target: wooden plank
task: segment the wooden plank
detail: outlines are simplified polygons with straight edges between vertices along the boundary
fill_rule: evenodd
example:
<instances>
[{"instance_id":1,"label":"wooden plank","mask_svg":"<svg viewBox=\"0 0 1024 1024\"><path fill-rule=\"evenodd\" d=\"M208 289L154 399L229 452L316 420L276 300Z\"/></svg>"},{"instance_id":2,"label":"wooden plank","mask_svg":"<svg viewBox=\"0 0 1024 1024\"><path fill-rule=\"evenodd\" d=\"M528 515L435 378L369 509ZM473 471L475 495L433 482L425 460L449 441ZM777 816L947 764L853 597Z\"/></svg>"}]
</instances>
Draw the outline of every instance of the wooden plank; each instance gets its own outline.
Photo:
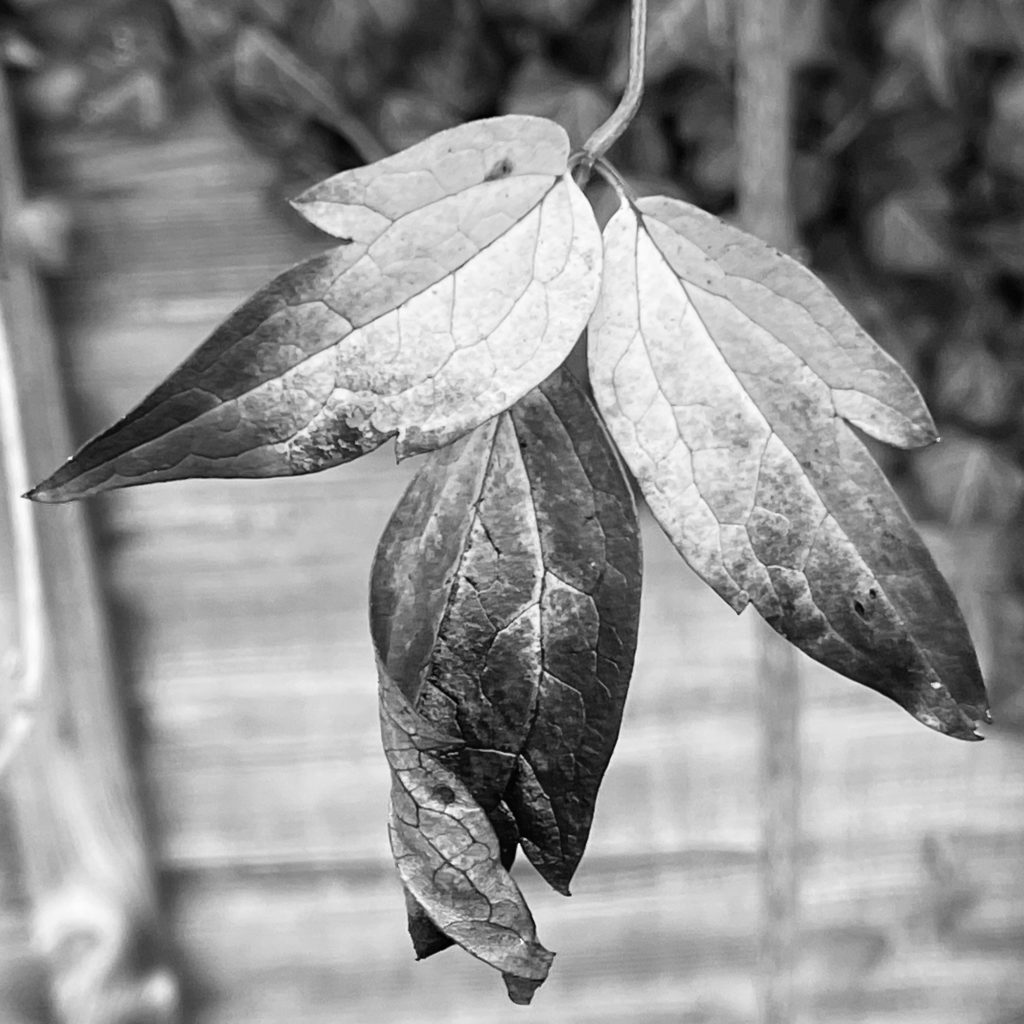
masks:
<instances>
[{"instance_id":1,"label":"wooden plank","mask_svg":"<svg viewBox=\"0 0 1024 1024\"><path fill-rule=\"evenodd\" d=\"M219 1022L273 1018L287 1007L288 1020L352 1022L380 1017L390 1022L513 1021L522 1016L505 1001L493 971L456 950L420 963L414 961L405 931L404 911L397 882L390 878L362 883L324 876L285 885L269 880L199 881L185 889L179 902L181 928L193 937L195 951L210 968L209 985L218 998L212 1009ZM597 876L590 872L569 901L543 888L528 870L519 872L546 944L558 951L555 971L535 1000L535 1012L559 1021L680 1020L679 1007L700 1003L707 1021L738 1022L748 1019L754 1002L749 977L755 951L750 934L741 925L753 911L756 892L753 860L729 867L680 867L667 860L659 868L668 885L693 894L697 913L684 916L665 906L643 877ZM243 935L266 930L267 942L245 943Z\"/></svg>"},{"instance_id":2,"label":"wooden plank","mask_svg":"<svg viewBox=\"0 0 1024 1024\"><path fill-rule=\"evenodd\" d=\"M41 292L25 254L17 252L16 223L23 201L17 148L4 76L0 70L0 256L4 272L0 285L0 369L5 375L5 453L2 491L9 499L0 546L13 551L0 584L3 607L16 612L15 671L4 674L25 688L12 705L5 691L5 720L28 728L6 766L5 782L20 847L20 874L31 905L29 924L34 943L49 960L49 995L56 1018L68 1024L103 1024L122 1011L165 1023L177 1018L176 980L159 957L138 962L141 947L158 939L156 898L123 728L116 673L107 644L100 589L94 574L93 557L82 509L37 509L17 502L29 476L47 471L66 454L69 442L60 377Z\"/></svg>"},{"instance_id":3,"label":"wooden plank","mask_svg":"<svg viewBox=\"0 0 1024 1024\"><path fill-rule=\"evenodd\" d=\"M790 1024L795 1014L793 994L799 940L800 802L803 777L800 764L801 712L799 662L791 647L765 627L760 630L757 674L760 688L759 714L762 727L761 778L763 849L763 892L761 929L760 1020L763 1024ZM737 7L736 64L738 174L737 193L740 221L745 228L784 252L795 252L797 241L791 193L792 108L789 39L791 13L789 0L741 0Z\"/></svg>"}]
</instances>

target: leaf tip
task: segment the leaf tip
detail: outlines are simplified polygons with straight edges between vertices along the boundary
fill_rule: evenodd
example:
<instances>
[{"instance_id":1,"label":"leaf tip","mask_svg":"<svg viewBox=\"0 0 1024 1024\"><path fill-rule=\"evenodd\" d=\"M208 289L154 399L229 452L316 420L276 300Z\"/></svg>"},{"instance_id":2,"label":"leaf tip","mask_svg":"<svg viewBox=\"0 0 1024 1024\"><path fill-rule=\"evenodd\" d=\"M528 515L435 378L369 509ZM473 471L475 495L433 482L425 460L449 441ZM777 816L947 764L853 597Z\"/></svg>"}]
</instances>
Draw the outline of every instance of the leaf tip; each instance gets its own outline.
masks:
<instances>
[{"instance_id":1,"label":"leaf tip","mask_svg":"<svg viewBox=\"0 0 1024 1024\"><path fill-rule=\"evenodd\" d=\"M955 701L943 687L940 696L930 707L919 707L912 712L921 723L936 731L953 738L970 742L981 741L986 737L979 731L979 724L991 722L991 715L986 707L975 707Z\"/></svg>"},{"instance_id":2,"label":"leaf tip","mask_svg":"<svg viewBox=\"0 0 1024 1024\"><path fill-rule=\"evenodd\" d=\"M505 972L503 976L509 998L515 1005L529 1005L532 1001L533 996L544 980L526 978Z\"/></svg>"},{"instance_id":3,"label":"leaf tip","mask_svg":"<svg viewBox=\"0 0 1024 1024\"><path fill-rule=\"evenodd\" d=\"M53 504L65 502L71 500L71 496L65 496L59 486L48 487L49 479L42 482L20 496L30 501L41 504Z\"/></svg>"},{"instance_id":4,"label":"leaf tip","mask_svg":"<svg viewBox=\"0 0 1024 1024\"><path fill-rule=\"evenodd\" d=\"M75 458L71 458L55 471L22 495L22 497L39 504L55 504L69 502L93 493L101 488L82 486L80 467Z\"/></svg>"}]
</instances>

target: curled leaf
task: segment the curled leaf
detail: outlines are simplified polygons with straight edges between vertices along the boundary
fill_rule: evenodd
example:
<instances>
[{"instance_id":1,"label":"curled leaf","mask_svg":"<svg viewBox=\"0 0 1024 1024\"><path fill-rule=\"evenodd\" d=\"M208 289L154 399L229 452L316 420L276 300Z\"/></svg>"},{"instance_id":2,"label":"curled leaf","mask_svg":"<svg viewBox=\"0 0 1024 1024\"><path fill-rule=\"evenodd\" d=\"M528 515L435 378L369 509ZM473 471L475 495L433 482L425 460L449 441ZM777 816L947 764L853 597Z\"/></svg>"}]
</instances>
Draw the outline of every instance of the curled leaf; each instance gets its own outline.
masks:
<instances>
[{"instance_id":1,"label":"curled leaf","mask_svg":"<svg viewBox=\"0 0 1024 1024\"><path fill-rule=\"evenodd\" d=\"M956 601L895 495L850 424L878 439L905 448L934 441L934 429L922 400L906 374L861 330L816 276L758 240L681 201L652 196L621 207L605 229L605 277L591 329L591 372L596 401L654 514L684 558L737 612L751 603L777 631L817 660L897 701L926 725L959 738L977 738L974 722L988 715L978 663Z\"/></svg>"},{"instance_id":2,"label":"curled leaf","mask_svg":"<svg viewBox=\"0 0 1024 1024\"><path fill-rule=\"evenodd\" d=\"M546 978L554 955L538 942L534 922L520 890L499 860L499 842L488 817L456 774L442 764L439 754L452 748L452 742L428 729L382 668L380 673L382 738L392 774L392 789L389 834L397 869L409 895L426 910L438 928L480 959L504 973L511 999L528 1004L534 991Z\"/></svg>"},{"instance_id":3,"label":"curled leaf","mask_svg":"<svg viewBox=\"0 0 1024 1024\"><path fill-rule=\"evenodd\" d=\"M371 627L383 672L403 694L423 727L454 738L438 759L457 776L494 827L498 842L491 866L500 873L510 865L517 841L550 885L565 893L586 846L599 785L616 740L635 650L641 574L639 535L631 491L590 401L564 369L522 399L512 410L432 457L412 483L384 533L375 560L371 593ZM421 956L443 946L412 910L410 928ZM466 944L414 893L428 917L456 942Z\"/></svg>"},{"instance_id":4,"label":"curled leaf","mask_svg":"<svg viewBox=\"0 0 1024 1024\"><path fill-rule=\"evenodd\" d=\"M186 362L124 419L91 442L29 495L39 501L64 501L116 487L190 477L292 475L313 472L351 460L396 436L399 458L443 446L510 406L562 363L593 310L600 274L600 236L590 207L567 171L568 141L562 128L544 119L509 115L444 131L400 154L334 177L301 196L296 205L313 223L343 238L343 245L284 272L237 309Z\"/></svg>"}]
</instances>

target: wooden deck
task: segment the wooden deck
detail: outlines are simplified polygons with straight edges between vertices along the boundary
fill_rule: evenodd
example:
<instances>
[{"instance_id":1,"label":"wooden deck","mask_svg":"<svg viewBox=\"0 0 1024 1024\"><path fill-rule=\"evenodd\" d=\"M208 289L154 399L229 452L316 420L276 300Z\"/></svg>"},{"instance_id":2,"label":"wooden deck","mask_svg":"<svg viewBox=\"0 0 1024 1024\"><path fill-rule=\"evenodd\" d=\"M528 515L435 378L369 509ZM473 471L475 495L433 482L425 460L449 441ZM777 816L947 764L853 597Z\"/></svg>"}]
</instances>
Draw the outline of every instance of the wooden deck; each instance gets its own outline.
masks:
<instances>
[{"instance_id":1,"label":"wooden deck","mask_svg":"<svg viewBox=\"0 0 1024 1024\"><path fill-rule=\"evenodd\" d=\"M105 496L92 502L117 648L131 683L129 703L170 920L201 1024L338 1024L506 1021L738 1024L755 1020L759 828L754 616L737 617L689 572L655 528L645 529L647 568L640 653L620 742L602 792L590 847L569 900L546 891L527 866L517 870L545 944L559 955L531 1010L509 1006L494 972L455 950L415 964L386 841L387 779L377 731L375 681L365 605L370 560L381 526L415 466L396 466L389 450L325 474L294 480L165 484ZM804 660L802 963L796 979L800 1024L1011 1024L1024 1020L1024 768L1020 743L994 729L984 744L961 744L926 731L893 704ZM36 186L69 200L78 225L73 263L51 290L80 441L120 416L184 357L237 302L279 269L325 246L277 201L273 169L241 144L210 104L179 123L168 137L149 141L54 136L38 143ZM15 1021L36 978L26 954L15 867L5 856L0 899L0 1021ZM976 538L944 538L938 548L963 561Z\"/></svg>"}]
</instances>

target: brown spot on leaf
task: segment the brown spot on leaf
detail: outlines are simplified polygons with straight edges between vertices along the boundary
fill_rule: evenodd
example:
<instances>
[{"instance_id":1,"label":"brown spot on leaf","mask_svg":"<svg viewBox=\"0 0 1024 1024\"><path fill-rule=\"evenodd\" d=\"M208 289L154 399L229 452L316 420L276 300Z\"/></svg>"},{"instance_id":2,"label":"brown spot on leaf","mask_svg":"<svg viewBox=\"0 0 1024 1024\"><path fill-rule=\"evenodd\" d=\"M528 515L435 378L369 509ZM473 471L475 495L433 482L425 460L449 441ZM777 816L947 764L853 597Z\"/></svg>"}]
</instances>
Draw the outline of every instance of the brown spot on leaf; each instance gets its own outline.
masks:
<instances>
[{"instance_id":1,"label":"brown spot on leaf","mask_svg":"<svg viewBox=\"0 0 1024 1024\"><path fill-rule=\"evenodd\" d=\"M446 805L452 803L455 799L455 793L449 786L438 786L433 791L433 797L440 802Z\"/></svg>"},{"instance_id":2,"label":"brown spot on leaf","mask_svg":"<svg viewBox=\"0 0 1024 1024\"><path fill-rule=\"evenodd\" d=\"M514 169L514 162L507 156L501 159L494 164L484 177L484 181L491 181L500 179L509 176Z\"/></svg>"}]
</instances>

